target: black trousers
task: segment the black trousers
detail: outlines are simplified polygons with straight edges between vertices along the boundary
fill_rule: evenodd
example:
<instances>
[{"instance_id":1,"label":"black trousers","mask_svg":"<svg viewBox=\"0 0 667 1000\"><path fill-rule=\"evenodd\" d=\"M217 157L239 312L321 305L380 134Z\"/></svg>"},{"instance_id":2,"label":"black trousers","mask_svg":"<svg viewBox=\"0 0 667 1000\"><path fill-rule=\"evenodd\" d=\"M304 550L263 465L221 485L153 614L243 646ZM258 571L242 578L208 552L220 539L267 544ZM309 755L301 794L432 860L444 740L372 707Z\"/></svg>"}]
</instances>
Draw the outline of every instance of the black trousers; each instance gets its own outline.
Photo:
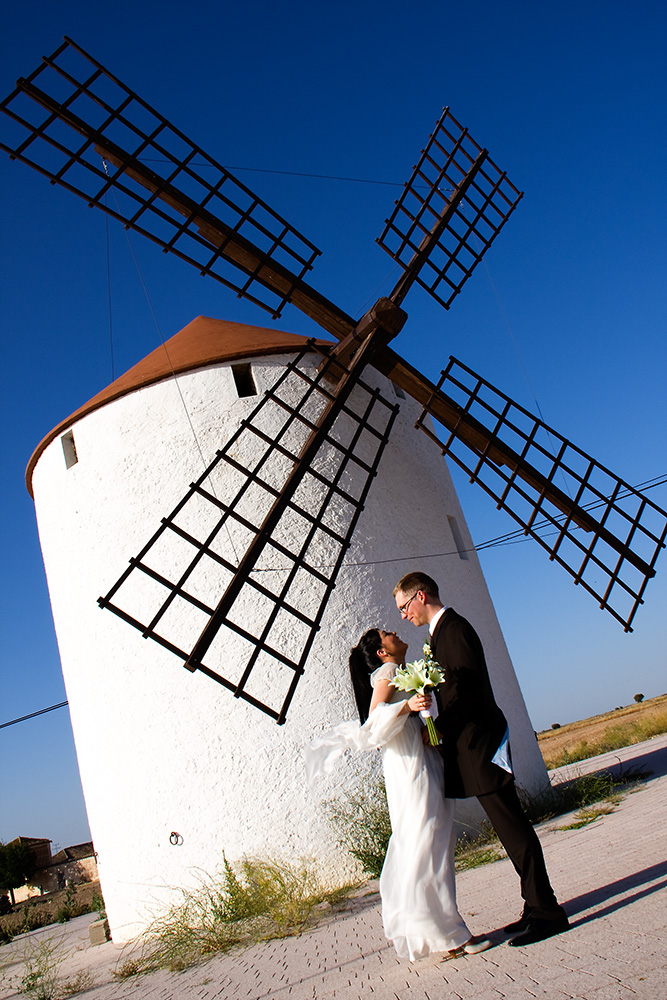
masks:
<instances>
[{"instance_id":1,"label":"black trousers","mask_svg":"<svg viewBox=\"0 0 667 1000\"><path fill-rule=\"evenodd\" d=\"M564 911L558 903L550 883L540 842L520 803L514 782L510 781L498 791L477 797L488 817L520 878L522 896L532 915L540 919L557 919L564 916Z\"/></svg>"}]
</instances>

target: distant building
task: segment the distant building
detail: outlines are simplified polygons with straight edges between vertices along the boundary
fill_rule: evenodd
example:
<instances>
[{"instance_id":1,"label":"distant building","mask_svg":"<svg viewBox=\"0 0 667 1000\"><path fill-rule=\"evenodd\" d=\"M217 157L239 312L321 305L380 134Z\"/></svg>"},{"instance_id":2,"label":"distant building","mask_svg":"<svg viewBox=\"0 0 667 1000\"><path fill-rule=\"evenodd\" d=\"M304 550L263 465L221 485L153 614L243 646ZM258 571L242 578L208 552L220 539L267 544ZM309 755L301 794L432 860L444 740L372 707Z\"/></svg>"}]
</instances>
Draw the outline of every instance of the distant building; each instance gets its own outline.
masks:
<instances>
[{"instance_id":1,"label":"distant building","mask_svg":"<svg viewBox=\"0 0 667 1000\"><path fill-rule=\"evenodd\" d=\"M92 841L72 846L63 849L53 856L51 864L42 874L44 891L53 891L61 887L61 882L77 884L98 880L97 861Z\"/></svg>"},{"instance_id":2,"label":"distant building","mask_svg":"<svg viewBox=\"0 0 667 1000\"><path fill-rule=\"evenodd\" d=\"M63 889L69 883L75 885L98 880L97 862L93 842L88 842L63 848L54 856L51 852L51 841L47 839L20 837L11 842L27 845L33 852L36 858L37 868L31 879L29 884L18 887L2 887L8 890L12 888L15 902L20 902L32 897Z\"/></svg>"},{"instance_id":3,"label":"distant building","mask_svg":"<svg viewBox=\"0 0 667 1000\"><path fill-rule=\"evenodd\" d=\"M37 869L31 880L37 880L37 872L48 867L52 863L51 844L50 840L42 838L16 837L7 846L18 844L28 847L32 852L35 858ZM13 902L19 902L32 896L40 894L40 889L31 885L24 885L20 886L1 886L0 889L10 892Z\"/></svg>"},{"instance_id":4,"label":"distant building","mask_svg":"<svg viewBox=\"0 0 667 1000\"><path fill-rule=\"evenodd\" d=\"M43 868L47 867L52 863L51 840L42 838L17 837L9 843L14 844L20 844L29 847L35 856L35 861L38 868Z\"/></svg>"}]
</instances>

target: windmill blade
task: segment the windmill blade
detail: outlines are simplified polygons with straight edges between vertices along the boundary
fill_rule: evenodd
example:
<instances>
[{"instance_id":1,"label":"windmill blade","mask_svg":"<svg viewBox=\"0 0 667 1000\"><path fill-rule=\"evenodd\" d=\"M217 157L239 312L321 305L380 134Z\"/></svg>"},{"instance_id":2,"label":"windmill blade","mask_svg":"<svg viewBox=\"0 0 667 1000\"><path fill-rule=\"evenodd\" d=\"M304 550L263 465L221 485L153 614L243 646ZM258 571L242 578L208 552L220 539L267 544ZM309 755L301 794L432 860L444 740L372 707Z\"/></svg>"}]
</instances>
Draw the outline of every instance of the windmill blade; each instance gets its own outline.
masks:
<instances>
[{"instance_id":1,"label":"windmill blade","mask_svg":"<svg viewBox=\"0 0 667 1000\"><path fill-rule=\"evenodd\" d=\"M587 591L629 631L649 579L655 575L655 563L667 536L667 513L453 357L437 385L433 387L417 425L439 444L443 454L454 461L477 483L534 539ZM427 413L447 428L448 433L438 433L425 423Z\"/></svg>"},{"instance_id":2,"label":"windmill blade","mask_svg":"<svg viewBox=\"0 0 667 1000\"><path fill-rule=\"evenodd\" d=\"M428 143L385 228L377 242L405 271L390 298L399 305L415 280L447 310L523 196L468 133L445 108Z\"/></svg>"},{"instance_id":3,"label":"windmill blade","mask_svg":"<svg viewBox=\"0 0 667 1000\"><path fill-rule=\"evenodd\" d=\"M372 336L341 378L341 359L328 355L318 371L314 358L315 344L293 361L174 509L99 603L181 658L189 669L201 671L282 724L298 683L398 410L359 379Z\"/></svg>"},{"instance_id":4,"label":"windmill blade","mask_svg":"<svg viewBox=\"0 0 667 1000\"><path fill-rule=\"evenodd\" d=\"M28 77L18 81L16 90L0 104L3 126L0 144L2 149L136 231L268 311L276 318L286 302L291 300L320 251L255 194L71 40L67 38L62 46ZM327 306L328 323L336 326L338 310L311 289L305 305L319 322L319 299ZM339 337L348 332L347 328L334 334Z\"/></svg>"}]
</instances>

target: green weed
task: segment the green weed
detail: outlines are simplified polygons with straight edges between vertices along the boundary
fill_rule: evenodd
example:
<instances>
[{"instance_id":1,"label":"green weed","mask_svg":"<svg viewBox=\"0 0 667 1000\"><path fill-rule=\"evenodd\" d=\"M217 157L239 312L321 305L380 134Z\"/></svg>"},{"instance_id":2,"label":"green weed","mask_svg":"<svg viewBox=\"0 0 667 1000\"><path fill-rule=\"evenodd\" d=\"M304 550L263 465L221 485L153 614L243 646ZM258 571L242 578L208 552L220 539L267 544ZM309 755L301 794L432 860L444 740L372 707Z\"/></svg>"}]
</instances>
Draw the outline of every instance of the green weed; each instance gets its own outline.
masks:
<instances>
[{"instance_id":1,"label":"green weed","mask_svg":"<svg viewBox=\"0 0 667 1000\"><path fill-rule=\"evenodd\" d=\"M356 790L325 804L326 814L336 833L339 844L343 847L361 864L363 872L373 878L379 878L391 834L391 825L389 817L384 779L371 779L366 775L358 776Z\"/></svg>"},{"instance_id":2,"label":"green weed","mask_svg":"<svg viewBox=\"0 0 667 1000\"><path fill-rule=\"evenodd\" d=\"M59 971L60 966L67 953L62 950L60 941L55 942L50 938L33 944L24 954L24 969L18 987L18 992L34 1000L62 1000L90 989L94 984L94 978L89 971L81 971L71 978L64 978Z\"/></svg>"},{"instance_id":3,"label":"green weed","mask_svg":"<svg viewBox=\"0 0 667 1000\"><path fill-rule=\"evenodd\" d=\"M571 780L548 787L543 794L530 797L521 796L524 809L532 823L538 823L577 809L617 797L617 802L624 787L642 781L646 776L646 771L635 768L620 769L616 774L609 771L580 775Z\"/></svg>"},{"instance_id":4,"label":"green weed","mask_svg":"<svg viewBox=\"0 0 667 1000\"><path fill-rule=\"evenodd\" d=\"M466 851L456 859L455 866L455 871L463 871L479 867L499 860L506 856L498 850L492 847L487 847L473 851Z\"/></svg>"},{"instance_id":5,"label":"green weed","mask_svg":"<svg viewBox=\"0 0 667 1000\"><path fill-rule=\"evenodd\" d=\"M565 831L583 828L593 822L601 816L609 814L613 811L620 800L620 796L603 803L593 806L587 806L583 808L576 813L572 822L566 825L556 827L557 830Z\"/></svg>"},{"instance_id":6,"label":"green weed","mask_svg":"<svg viewBox=\"0 0 667 1000\"><path fill-rule=\"evenodd\" d=\"M476 868L500 859L505 856L495 831L489 822L483 822L481 830L476 836L465 834L457 839L455 850L455 868L457 872Z\"/></svg>"},{"instance_id":7,"label":"green weed","mask_svg":"<svg viewBox=\"0 0 667 1000\"><path fill-rule=\"evenodd\" d=\"M60 987L60 991L63 998L67 998L89 990L95 985L95 979L92 973L88 971L80 971L70 979L62 980Z\"/></svg>"},{"instance_id":8,"label":"green weed","mask_svg":"<svg viewBox=\"0 0 667 1000\"><path fill-rule=\"evenodd\" d=\"M197 888L181 890L182 900L151 925L114 972L115 978L124 979L160 968L181 971L217 952L226 951L238 944L250 944L260 940L297 934L308 923L315 908L324 901L337 901L352 890L353 885L332 890L321 888L304 862L296 867L279 862L247 859L233 866L225 858L223 870L216 878L203 875Z\"/></svg>"},{"instance_id":9,"label":"green weed","mask_svg":"<svg viewBox=\"0 0 667 1000\"><path fill-rule=\"evenodd\" d=\"M138 961L131 959L127 959L119 964L112 974L114 978L124 980L141 974L141 969Z\"/></svg>"},{"instance_id":10,"label":"green weed","mask_svg":"<svg viewBox=\"0 0 667 1000\"><path fill-rule=\"evenodd\" d=\"M464 871L484 865L500 859L505 856L493 826L485 819L478 828L467 827L462 831L457 820L456 824L459 828L455 846L455 871Z\"/></svg>"},{"instance_id":11,"label":"green weed","mask_svg":"<svg viewBox=\"0 0 667 1000\"><path fill-rule=\"evenodd\" d=\"M66 889L65 895L65 899L62 906L56 911L56 922L61 923L67 922L73 917L81 914L77 906L76 899L76 888L73 884L69 884Z\"/></svg>"},{"instance_id":12,"label":"green weed","mask_svg":"<svg viewBox=\"0 0 667 1000\"><path fill-rule=\"evenodd\" d=\"M58 975L57 969L58 963L54 957L55 947L48 941L40 941L24 959L24 972L19 985L19 992L36 1000L55 1000L57 995Z\"/></svg>"},{"instance_id":13,"label":"green weed","mask_svg":"<svg viewBox=\"0 0 667 1000\"><path fill-rule=\"evenodd\" d=\"M104 919L107 917L105 903L101 893L97 892L93 894L90 903L90 912L98 911L98 915L99 919Z\"/></svg>"}]
</instances>

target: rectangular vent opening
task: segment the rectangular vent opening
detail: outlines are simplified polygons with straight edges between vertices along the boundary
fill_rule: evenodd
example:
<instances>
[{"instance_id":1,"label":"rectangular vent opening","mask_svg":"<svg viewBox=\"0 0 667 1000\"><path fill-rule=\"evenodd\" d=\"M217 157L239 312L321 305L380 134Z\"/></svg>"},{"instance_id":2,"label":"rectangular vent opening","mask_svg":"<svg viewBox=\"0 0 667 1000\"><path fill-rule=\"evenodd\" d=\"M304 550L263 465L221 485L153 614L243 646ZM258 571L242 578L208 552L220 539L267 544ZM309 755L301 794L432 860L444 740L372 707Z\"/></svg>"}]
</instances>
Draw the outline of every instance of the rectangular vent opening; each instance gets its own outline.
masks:
<instances>
[{"instance_id":1,"label":"rectangular vent opening","mask_svg":"<svg viewBox=\"0 0 667 1000\"><path fill-rule=\"evenodd\" d=\"M232 365L232 371L237 391L239 397L248 397L257 395L257 390L250 364L242 364Z\"/></svg>"},{"instance_id":2,"label":"rectangular vent opening","mask_svg":"<svg viewBox=\"0 0 667 1000\"><path fill-rule=\"evenodd\" d=\"M66 467L68 469L77 464L78 460L76 448L73 433L74 432L70 431L62 436L61 440Z\"/></svg>"}]
</instances>

